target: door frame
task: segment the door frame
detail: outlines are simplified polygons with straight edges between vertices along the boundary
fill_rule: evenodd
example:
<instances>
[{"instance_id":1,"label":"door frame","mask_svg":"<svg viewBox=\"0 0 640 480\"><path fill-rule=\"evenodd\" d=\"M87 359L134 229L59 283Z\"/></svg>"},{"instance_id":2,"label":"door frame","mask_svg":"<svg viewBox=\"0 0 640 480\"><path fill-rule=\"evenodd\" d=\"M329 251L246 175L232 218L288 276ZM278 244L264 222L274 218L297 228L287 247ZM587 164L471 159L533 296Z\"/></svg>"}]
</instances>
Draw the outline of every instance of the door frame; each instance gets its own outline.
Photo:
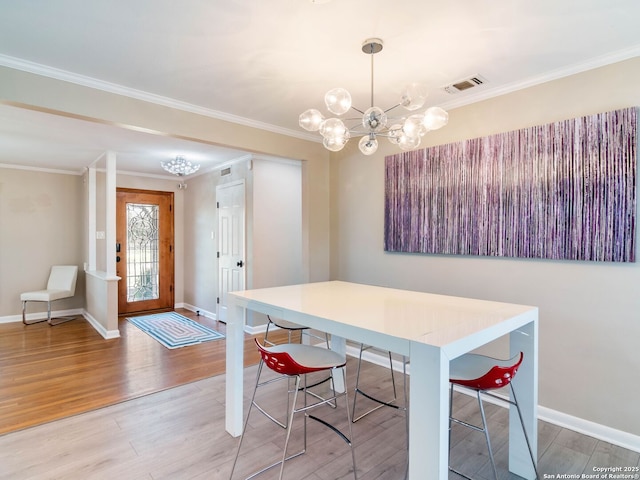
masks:
<instances>
[{"instance_id":1,"label":"door frame","mask_svg":"<svg viewBox=\"0 0 640 480\"><path fill-rule=\"evenodd\" d=\"M159 226L164 230L160 233L159 246L160 261L163 267L160 273L159 282L160 297L164 302L160 305L152 304L139 310L129 312L121 310L120 293L122 288L126 289L126 275L116 272L120 278L118 289L118 314L137 313L147 311L175 309L175 235L174 192L166 191L123 188L116 188L116 207L119 205L120 194L135 194L155 196L162 199L169 204L164 206L169 208L168 216L168 223L164 226ZM127 242L119 237L123 232L123 227L126 236L126 217L122 218L119 208L116 208L116 241L122 244ZM126 248L125 246L124 263L126 267ZM117 269L119 263L115 263Z\"/></svg>"}]
</instances>

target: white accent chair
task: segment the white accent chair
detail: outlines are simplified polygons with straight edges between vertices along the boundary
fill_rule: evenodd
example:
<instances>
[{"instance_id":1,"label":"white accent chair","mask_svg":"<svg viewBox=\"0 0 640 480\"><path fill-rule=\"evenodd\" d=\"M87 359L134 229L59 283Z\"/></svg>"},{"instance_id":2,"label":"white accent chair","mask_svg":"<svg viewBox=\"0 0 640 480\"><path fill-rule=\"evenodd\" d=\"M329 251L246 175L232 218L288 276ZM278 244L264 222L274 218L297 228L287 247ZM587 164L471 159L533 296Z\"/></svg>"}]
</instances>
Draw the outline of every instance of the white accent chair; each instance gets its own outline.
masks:
<instances>
[{"instance_id":1,"label":"white accent chair","mask_svg":"<svg viewBox=\"0 0 640 480\"><path fill-rule=\"evenodd\" d=\"M25 325L46 321L52 326L71 320L77 317L65 317L54 319L51 316L51 302L57 300L72 297L74 296L78 271L78 267L74 265L70 266L52 266L46 289L42 290L22 293L20 298L22 302L22 320ZM26 306L28 301L47 302L47 318L31 321L26 321ZM52 320L58 320L56 323Z\"/></svg>"}]
</instances>

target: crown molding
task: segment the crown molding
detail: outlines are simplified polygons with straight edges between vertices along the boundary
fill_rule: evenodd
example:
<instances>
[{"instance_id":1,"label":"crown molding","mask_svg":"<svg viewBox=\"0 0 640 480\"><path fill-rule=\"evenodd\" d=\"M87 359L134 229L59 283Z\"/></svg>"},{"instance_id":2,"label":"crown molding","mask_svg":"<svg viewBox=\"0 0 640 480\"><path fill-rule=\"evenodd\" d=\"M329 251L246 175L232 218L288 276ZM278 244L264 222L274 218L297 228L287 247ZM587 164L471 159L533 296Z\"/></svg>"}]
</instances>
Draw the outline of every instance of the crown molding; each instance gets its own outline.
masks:
<instances>
[{"instance_id":1,"label":"crown molding","mask_svg":"<svg viewBox=\"0 0 640 480\"><path fill-rule=\"evenodd\" d=\"M18 70L99 90L179 110L233 123L305 140L317 141L316 137L305 133L219 111L135 89L108 82L56 68L5 55L0 54L0 65Z\"/></svg>"},{"instance_id":2,"label":"crown molding","mask_svg":"<svg viewBox=\"0 0 640 480\"><path fill-rule=\"evenodd\" d=\"M75 175L79 176L84 174L84 169L78 170L70 170L54 169L39 167L27 166L14 164L6 164L0 163L0 168L20 170L34 171L46 173L60 174L71 175Z\"/></svg>"},{"instance_id":3,"label":"crown molding","mask_svg":"<svg viewBox=\"0 0 640 480\"><path fill-rule=\"evenodd\" d=\"M476 93L467 95L458 99L453 99L438 105L444 109L453 109L506 94L548 82L605 66L640 56L640 44L615 52L590 59L586 61L570 65L521 81L512 83L501 87L486 89L480 91Z\"/></svg>"}]
</instances>

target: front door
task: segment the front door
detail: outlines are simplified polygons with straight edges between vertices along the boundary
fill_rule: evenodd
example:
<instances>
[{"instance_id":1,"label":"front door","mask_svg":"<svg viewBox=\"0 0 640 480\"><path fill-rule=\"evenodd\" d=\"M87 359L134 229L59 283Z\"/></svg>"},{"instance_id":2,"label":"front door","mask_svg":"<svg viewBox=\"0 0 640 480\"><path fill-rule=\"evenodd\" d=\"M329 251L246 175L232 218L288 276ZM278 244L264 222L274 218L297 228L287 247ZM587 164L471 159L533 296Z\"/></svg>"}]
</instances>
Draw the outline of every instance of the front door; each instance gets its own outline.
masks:
<instances>
[{"instance_id":1,"label":"front door","mask_svg":"<svg viewBox=\"0 0 640 480\"><path fill-rule=\"evenodd\" d=\"M174 246L173 192L165 192L125 189L117 189L116 216L116 272L121 279L118 285L118 311L120 315L154 310L174 308Z\"/></svg>"}]
</instances>

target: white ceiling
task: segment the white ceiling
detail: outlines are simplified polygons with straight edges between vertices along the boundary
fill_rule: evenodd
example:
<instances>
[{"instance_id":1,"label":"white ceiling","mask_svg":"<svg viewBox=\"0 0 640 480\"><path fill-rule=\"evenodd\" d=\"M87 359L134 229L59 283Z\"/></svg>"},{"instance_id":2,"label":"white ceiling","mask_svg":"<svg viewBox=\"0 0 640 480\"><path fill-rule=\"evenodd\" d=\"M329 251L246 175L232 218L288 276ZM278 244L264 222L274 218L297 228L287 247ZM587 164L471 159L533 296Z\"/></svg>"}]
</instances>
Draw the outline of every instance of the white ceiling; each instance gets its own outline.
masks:
<instances>
[{"instance_id":1,"label":"white ceiling","mask_svg":"<svg viewBox=\"0 0 640 480\"><path fill-rule=\"evenodd\" d=\"M408 82L422 82L430 88L428 104L450 108L635 56L640 53L640 3L636 0L393 0L334 0L324 3L307 0L90 0L0 0L0 64L198 111L213 116L306 138L310 135L297 127L298 114L310 107L322 109L323 93L334 86L346 87L354 98L354 105L365 110L370 104L370 57L360 51L364 39L378 37L384 41L384 50L375 57L375 104L385 108L397 103L399 91ZM77 171L90 164L107 148L118 153L118 170L163 174L158 162L182 154L208 168L217 162L226 162L243 154L170 137L130 131L117 127L0 105L0 164L28 165ZM445 86L478 73L488 81L485 85L452 96L444 91Z\"/></svg>"}]
</instances>

